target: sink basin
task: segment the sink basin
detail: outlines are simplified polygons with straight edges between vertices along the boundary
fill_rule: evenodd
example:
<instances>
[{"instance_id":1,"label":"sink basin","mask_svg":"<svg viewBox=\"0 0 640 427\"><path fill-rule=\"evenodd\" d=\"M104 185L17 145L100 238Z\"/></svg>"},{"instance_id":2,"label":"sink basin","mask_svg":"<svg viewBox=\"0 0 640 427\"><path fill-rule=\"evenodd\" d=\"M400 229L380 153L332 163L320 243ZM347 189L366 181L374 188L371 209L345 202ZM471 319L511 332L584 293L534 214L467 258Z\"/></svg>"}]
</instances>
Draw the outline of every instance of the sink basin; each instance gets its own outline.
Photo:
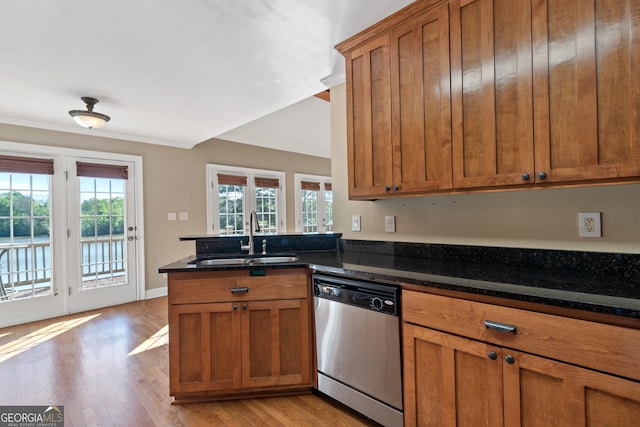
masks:
<instances>
[{"instance_id":1,"label":"sink basin","mask_svg":"<svg viewBox=\"0 0 640 427\"><path fill-rule=\"evenodd\" d=\"M264 255L262 256L250 256L242 257L220 258L213 258L197 260L194 263L201 266L226 265L255 265L274 264L291 262L299 260L297 255L280 255L274 256Z\"/></svg>"}]
</instances>

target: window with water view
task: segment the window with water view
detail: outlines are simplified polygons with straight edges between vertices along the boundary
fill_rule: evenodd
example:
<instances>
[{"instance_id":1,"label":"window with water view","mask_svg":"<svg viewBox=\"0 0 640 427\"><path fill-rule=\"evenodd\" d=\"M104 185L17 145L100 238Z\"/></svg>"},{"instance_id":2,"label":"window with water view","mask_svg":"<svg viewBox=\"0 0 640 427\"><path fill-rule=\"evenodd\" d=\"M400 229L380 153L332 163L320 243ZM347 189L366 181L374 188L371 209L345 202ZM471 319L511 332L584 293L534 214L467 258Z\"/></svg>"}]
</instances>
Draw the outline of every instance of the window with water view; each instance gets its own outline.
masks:
<instances>
[{"instance_id":1,"label":"window with water view","mask_svg":"<svg viewBox=\"0 0 640 427\"><path fill-rule=\"evenodd\" d=\"M121 179L98 178L92 177L79 177L80 191L80 214L82 258L82 288L87 289L120 284L125 282L126 261L125 228L125 180Z\"/></svg>"},{"instance_id":2,"label":"window with water view","mask_svg":"<svg viewBox=\"0 0 640 427\"><path fill-rule=\"evenodd\" d=\"M47 173L39 174L6 172L0 171L0 302L46 295L53 293L51 249L51 175Z\"/></svg>"}]
</instances>

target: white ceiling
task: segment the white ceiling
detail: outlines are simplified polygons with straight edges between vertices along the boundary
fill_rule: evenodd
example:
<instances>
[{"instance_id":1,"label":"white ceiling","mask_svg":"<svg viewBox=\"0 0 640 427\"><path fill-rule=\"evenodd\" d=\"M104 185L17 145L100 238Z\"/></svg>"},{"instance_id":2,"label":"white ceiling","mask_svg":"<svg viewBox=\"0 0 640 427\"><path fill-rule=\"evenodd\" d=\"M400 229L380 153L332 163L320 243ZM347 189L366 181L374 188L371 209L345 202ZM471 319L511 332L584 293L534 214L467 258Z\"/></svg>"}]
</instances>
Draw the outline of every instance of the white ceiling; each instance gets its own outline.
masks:
<instances>
[{"instance_id":1,"label":"white ceiling","mask_svg":"<svg viewBox=\"0 0 640 427\"><path fill-rule=\"evenodd\" d=\"M339 81L344 72L344 62L333 46L408 4L407 0L113 0L53 0L45 1L3 0L0 6L0 122L187 148L214 137L326 157L330 157L328 133L328 104L311 96L327 88L321 81ZM80 96L90 96L100 99L94 110L112 116L105 127L89 131L76 125L68 114L68 110L85 108ZM325 127L325 133L314 131L312 126Z\"/></svg>"}]
</instances>

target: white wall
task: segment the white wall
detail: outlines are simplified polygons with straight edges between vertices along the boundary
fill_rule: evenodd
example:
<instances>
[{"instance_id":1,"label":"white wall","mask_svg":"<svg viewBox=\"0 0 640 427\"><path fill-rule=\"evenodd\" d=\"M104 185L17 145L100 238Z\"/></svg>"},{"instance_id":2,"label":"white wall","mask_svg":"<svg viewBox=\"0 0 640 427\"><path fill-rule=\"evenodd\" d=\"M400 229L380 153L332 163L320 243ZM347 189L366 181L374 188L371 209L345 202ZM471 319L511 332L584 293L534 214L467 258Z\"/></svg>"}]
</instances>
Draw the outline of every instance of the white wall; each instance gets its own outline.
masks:
<instances>
[{"instance_id":1,"label":"white wall","mask_svg":"<svg viewBox=\"0 0 640 427\"><path fill-rule=\"evenodd\" d=\"M640 253L640 184L556 189L544 189L390 199L374 201L349 201L347 191L346 115L346 85L342 84L331 88L332 174L334 193L334 216L335 232L343 232L343 238L350 239L459 244L611 252ZM578 212L602 212L602 238L579 238L578 233ZM384 215L396 215L396 233L384 233ZM351 232L351 215L362 215L361 232Z\"/></svg>"}]
</instances>

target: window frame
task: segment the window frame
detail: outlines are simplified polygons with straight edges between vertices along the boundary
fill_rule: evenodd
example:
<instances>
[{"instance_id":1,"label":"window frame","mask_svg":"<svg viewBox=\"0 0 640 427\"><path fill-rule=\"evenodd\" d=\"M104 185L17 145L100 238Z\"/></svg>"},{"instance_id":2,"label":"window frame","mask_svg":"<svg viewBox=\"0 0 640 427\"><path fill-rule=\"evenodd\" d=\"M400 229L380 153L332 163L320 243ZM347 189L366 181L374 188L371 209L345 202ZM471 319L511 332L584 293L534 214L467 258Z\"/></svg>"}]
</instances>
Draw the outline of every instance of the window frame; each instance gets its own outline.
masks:
<instances>
[{"instance_id":1,"label":"window frame","mask_svg":"<svg viewBox=\"0 0 640 427\"><path fill-rule=\"evenodd\" d=\"M328 176L313 175L296 173L294 174L295 188L295 232L304 232L303 220L302 205L302 181L317 182L321 186L318 194L318 229L317 233L326 233L326 229L325 194L326 191L325 184L332 184L332 178ZM317 232L305 232L306 233L315 233ZM328 231L331 233L334 231Z\"/></svg>"},{"instance_id":2,"label":"window frame","mask_svg":"<svg viewBox=\"0 0 640 427\"><path fill-rule=\"evenodd\" d=\"M206 163L207 173L207 233L223 235L218 228L220 219L218 208L219 204L218 189L218 174L243 176L247 177L246 194L245 200L243 200L244 214L256 209L256 195L255 178L278 179L279 183L276 193L277 208L276 213L278 219L277 232L286 232L286 189L285 172L279 171L213 164ZM245 236L249 233L249 223L246 214L243 220Z\"/></svg>"}]
</instances>

